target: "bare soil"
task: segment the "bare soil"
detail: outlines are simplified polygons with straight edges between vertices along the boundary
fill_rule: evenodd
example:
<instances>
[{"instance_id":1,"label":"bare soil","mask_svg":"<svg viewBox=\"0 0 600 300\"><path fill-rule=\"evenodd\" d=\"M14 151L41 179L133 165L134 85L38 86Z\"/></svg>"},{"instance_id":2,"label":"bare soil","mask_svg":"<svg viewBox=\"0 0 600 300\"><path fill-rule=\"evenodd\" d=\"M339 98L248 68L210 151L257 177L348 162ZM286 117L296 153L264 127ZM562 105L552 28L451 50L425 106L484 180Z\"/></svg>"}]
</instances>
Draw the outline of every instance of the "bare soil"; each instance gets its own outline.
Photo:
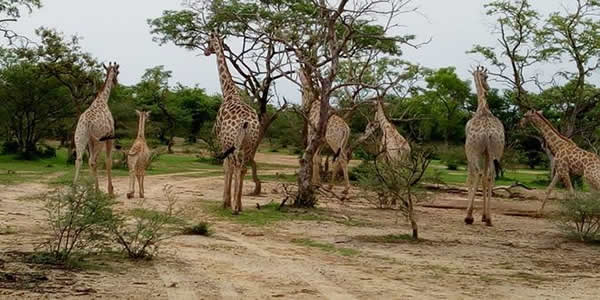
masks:
<instances>
[{"instance_id":1,"label":"bare soil","mask_svg":"<svg viewBox=\"0 0 600 300\"><path fill-rule=\"evenodd\" d=\"M421 242L399 241L384 244L384 235L409 233L409 228L395 211L375 209L355 197L344 203L331 199L321 199L320 210L331 218L326 221L284 221L265 226L250 226L215 216L206 207L220 202L223 184L222 177L193 178L175 174L146 177L146 202L157 207L166 205L162 195L163 186L170 183L177 192L179 203L185 207L190 221L209 221L215 233L209 237L180 235L166 242L159 257L151 261L133 262L117 257L108 257L97 269L71 270L26 263L23 257L45 239L43 203L36 196L52 188L44 184L30 183L0 187L0 299L7 299L272 299L482 299L523 299L527 298L562 299L597 299L600 292L600 248L567 240L550 219L512 216L511 212L532 213L539 206L539 201L529 200L494 199L494 227L486 227L481 221L469 226L463 224L464 210L447 208L466 207L465 195L436 193L432 205L446 208L418 207ZM283 197L278 182L268 182L263 185L264 194L259 197L244 197L244 210L254 210L257 203L264 205L272 201L280 202ZM127 178L119 177L114 180L121 210L135 207L135 201L126 200ZM257 157L260 162L294 164L296 157L270 154ZM297 240L312 241L339 249L350 249L349 254L308 246ZM253 188L251 180L246 180L245 191L250 192Z\"/></svg>"}]
</instances>

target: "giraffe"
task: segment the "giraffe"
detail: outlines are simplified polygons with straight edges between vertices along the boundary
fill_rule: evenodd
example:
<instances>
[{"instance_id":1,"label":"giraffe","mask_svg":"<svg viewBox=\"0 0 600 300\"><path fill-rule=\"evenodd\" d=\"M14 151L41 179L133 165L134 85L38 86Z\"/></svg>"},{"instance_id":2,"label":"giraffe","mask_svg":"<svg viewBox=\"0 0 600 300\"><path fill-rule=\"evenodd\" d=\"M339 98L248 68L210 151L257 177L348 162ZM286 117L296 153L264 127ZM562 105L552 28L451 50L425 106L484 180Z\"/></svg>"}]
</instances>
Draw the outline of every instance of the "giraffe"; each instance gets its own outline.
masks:
<instances>
[{"instance_id":1,"label":"giraffe","mask_svg":"<svg viewBox=\"0 0 600 300\"><path fill-rule=\"evenodd\" d=\"M582 176L587 183L596 191L600 190L600 157L592 152L586 151L580 148L571 140L558 132L552 125L543 115L541 111L530 110L526 113L521 121L522 126L530 122L543 136L551 153L554 157L553 163L554 169L551 183L548 187L543 201L541 206L536 214L541 215L545 205L556 183L561 179L567 187L571 196L575 194L570 179L571 174Z\"/></svg>"},{"instance_id":2,"label":"giraffe","mask_svg":"<svg viewBox=\"0 0 600 300\"><path fill-rule=\"evenodd\" d=\"M492 226L491 211L490 203L495 176L491 173L500 168L500 163L504 150L505 140L504 127L500 120L493 115L490 110L487 103L487 95L489 88L487 81L487 70L482 67L477 67L473 73L478 99L478 105L477 110L473 116L466 124L466 135L465 150L468 162L468 168L469 172L467 180L467 184L469 189L469 203L465 220L466 224L473 224L473 209L475 194L481 179L483 194L483 209L482 222L485 222L487 226Z\"/></svg>"},{"instance_id":3,"label":"giraffe","mask_svg":"<svg viewBox=\"0 0 600 300\"><path fill-rule=\"evenodd\" d=\"M138 131L136 139L129 151L127 161L129 172L129 190L126 197L129 199L134 197L135 183L135 179L137 178L139 190L139 197L144 199L144 181L145 171L149 162L151 153L149 148L147 145L145 137L145 124L149 117L150 113L149 111L142 111L136 110L138 117Z\"/></svg>"},{"instance_id":4,"label":"giraffe","mask_svg":"<svg viewBox=\"0 0 600 300\"><path fill-rule=\"evenodd\" d=\"M347 193L350 187L348 171L348 163L349 159L348 155L345 151L347 147L350 134L350 128L343 118L337 115L332 115L328 121L325 137L325 141L335 154L333 159L335 163L333 170L332 182L339 168L342 168L345 184L344 193ZM314 96L308 88L303 88L302 99L303 105L309 109L309 122L307 138L311 139L314 134L320 118L320 106L318 102L320 98ZM316 151L313 157L313 173L312 178L313 184L320 185L320 173L321 157L320 153L325 145L323 143ZM298 72L303 87L308 86L309 82L302 72Z\"/></svg>"},{"instance_id":5,"label":"giraffe","mask_svg":"<svg viewBox=\"0 0 600 300\"><path fill-rule=\"evenodd\" d=\"M258 141L260 124L256 111L249 105L243 101L229 71L225 58L223 40L215 33L211 33L208 44L204 52L206 56L216 54L219 76L223 98L223 102L218 112L214 128L217 138L223 152L225 177L224 194L223 192L224 207L228 208L232 207L231 198L231 184L234 180L234 198L233 213L238 214L242 209L241 197L244 177L247 171L246 164L253 159L254 147Z\"/></svg>"},{"instance_id":6,"label":"giraffe","mask_svg":"<svg viewBox=\"0 0 600 300\"><path fill-rule=\"evenodd\" d=\"M88 145L89 155L88 163L91 169L95 182L96 190L99 186L96 167L98 156L104 145L106 150L106 157L105 164L107 172L108 188L108 193L112 198L114 195L111 173L112 165L112 150L114 135L114 121L108 105L111 89L118 84L117 78L119 74L119 65L115 63L109 63L109 67L102 65L107 72L105 81L97 96L88 109L85 110L79 118L77 124L74 138L76 149L76 167L74 179L74 183L78 181L84 151Z\"/></svg>"},{"instance_id":7,"label":"giraffe","mask_svg":"<svg viewBox=\"0 0 600 300\"><path fill-rule=\"evenodd\" d=\"M382 99L379 99L375 101L376 108L375 119L371 126L375 126L381 129L383 134L379 146L379 153L384 153L386 160L400 160L405 158L410 154L411 148L407 140L398 132L396 127L392 124L386 116Z\"/></svg>"}]
</instances>

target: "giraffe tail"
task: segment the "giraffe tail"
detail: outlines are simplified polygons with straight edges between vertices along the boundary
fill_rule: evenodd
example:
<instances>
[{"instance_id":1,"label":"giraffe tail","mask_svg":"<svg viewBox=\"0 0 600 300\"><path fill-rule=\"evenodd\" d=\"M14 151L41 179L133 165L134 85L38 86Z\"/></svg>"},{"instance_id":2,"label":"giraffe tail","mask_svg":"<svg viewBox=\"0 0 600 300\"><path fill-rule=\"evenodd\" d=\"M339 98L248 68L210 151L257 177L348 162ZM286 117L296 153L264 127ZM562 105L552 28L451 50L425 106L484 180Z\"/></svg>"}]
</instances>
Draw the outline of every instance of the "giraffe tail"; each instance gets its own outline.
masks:
<instances>
[{"instance_id":1,"label":"giraffe tail","mask_svg":"<svg viewBox=\"0 0 600 300\"><path fill-rule=\"evenodd\" d=\"M493 161L495 169L496 177L497 178L498 178L502 175L503 171L502 167L499 161L500 160L494 159Z\"/></svg>"},{"instance_id":2,"label":"giraffe tail","mask_svg":"<svg viewBox=\"0 0 600 300\"><path fill-rule=\"evenodd\" d=\"M234 145L229 148L220 155L216 157L220 160L222 160L226 158L230 155L238 148L240 148L245 139L248 126L248 122L244 122L236 138Z\"/></svg>"},{"instance_id":3,"label":"giraffe tail","mask_svg":"<svg viewBox=\"0 0 600 300\"><path fill-rule=\"evenodd\" d=\"M333 162L337 161L336 160L339 156L342 150L342 147L340 147L333 156Z\"/></svg>"},{"instance_id":4,"label":"giraffe tail","mask_svg":"<svg viewBox=\"0 0 600 300\"><path fill-rule=\"evenodd\" d=\"M102 137L98 140L100 141L103 141L117 139L117 137L113 135L108 135L106 136Z\"/></svg>"}]
</instances>

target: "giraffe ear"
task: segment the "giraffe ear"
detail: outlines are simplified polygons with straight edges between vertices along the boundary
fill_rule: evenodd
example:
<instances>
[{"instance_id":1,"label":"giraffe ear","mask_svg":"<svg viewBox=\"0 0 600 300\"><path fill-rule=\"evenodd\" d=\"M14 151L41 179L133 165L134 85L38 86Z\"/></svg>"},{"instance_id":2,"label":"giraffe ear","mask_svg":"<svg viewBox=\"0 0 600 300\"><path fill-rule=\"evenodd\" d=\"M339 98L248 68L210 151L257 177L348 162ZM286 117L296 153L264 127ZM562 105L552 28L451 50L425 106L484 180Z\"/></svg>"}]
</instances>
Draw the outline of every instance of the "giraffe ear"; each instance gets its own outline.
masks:
<instances>
[{"instance_id":1,"label":"giraffe ear","mask_svg":"<svg viewBox=\"0 0 600 300\"><path fill-rule=\"evenodd\" d=\"M103 68L107 71L108 71L108 67L103 63L102 64Z\"/></svg>"},{"instance_id":2,"label":"giraffe ear","mask_svg":"<svg viewBox=\"0 0 600 300\"><path fill-rule=\"evenodd\" d=\"M543 111L541 110L536 111L538 114L543 115Z\"/></svg>"},{"instance_id":3,"label":"giraffe ear","mask_svg":"<svg viewBox=\"0 0 600 300\"><path fill-rule=\"evenodd\" d=\"M141 115L141 112L139 110L135 109L136 114L139 116Z\"/></svg>"},{"instance_id":4,"label":"giraffe ear","mask_svg":"<svg viewBox=\"0 0 600 300\"><path fill-rule=\"evenodd\" d=\"M147 118L149 118L151 113L151 111L146 111L145 113Z\"/></svg>"}]
</instances>

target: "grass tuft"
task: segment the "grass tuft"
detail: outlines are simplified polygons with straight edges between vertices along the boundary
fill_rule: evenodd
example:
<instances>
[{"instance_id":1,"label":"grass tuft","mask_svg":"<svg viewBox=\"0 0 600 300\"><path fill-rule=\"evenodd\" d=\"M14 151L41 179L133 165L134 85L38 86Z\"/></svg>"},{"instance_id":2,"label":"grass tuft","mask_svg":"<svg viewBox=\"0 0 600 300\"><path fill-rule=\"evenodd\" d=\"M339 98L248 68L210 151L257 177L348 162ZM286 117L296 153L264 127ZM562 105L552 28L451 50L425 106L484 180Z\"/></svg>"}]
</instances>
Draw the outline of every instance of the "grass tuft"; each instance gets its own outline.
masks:
<instances>
[{"instance_id":1,"label":"grass tuft","mask_svg":"<svg viewBox=\"0 0 600 300\"><path fill-rule=\"evenodd\" d=\"M411 235L407 234L391 234L387 235L360 235L353 238L362 242L375 243L397 243L416 242L420 241L413 239Z\"/></svg>"},{"instance_id":2,"label":"grass tuft","mask_svg":"<svg viewBox=\"0 0 600 300\"><path fill-rule=\"evenodd\" d=\"M341 255L344 256L355 256L361 253L357 250L349 248L335 247L333 244L320 242L305 238L300 239L292 239L292 243L307 247L318 248L323 251Z\"/></svg>"},{"instance_id":3,"label":"grass tuft","mask_svg":"<svg viewBox=\"0 0 600 300\"><path fill-rule=\"evenodd\" d=\"M285 207L279 210L279 204L275 203L270 203L259 208L248 208L240 213L239 215L233 215L230 209L225 209L219 204L212 204L207 208L211 213L221 218L230 220L237 223L260 226L270 225L282 221L292 221L296 220L305 221L327 221L328 217L317 214L315 210L295 210Z\"/></svg>"},{"instance_id":4,"label":"grass tuft","mask_svg":"<svg viewBox=\"0 0 600 300\"><path fill-rule=\"evenodd\" d=\"M213 233L210 229L210 225L206 222L201 222L197 224L192 226L186 227L182 230L185 235L192 235L209 236Z\"/></svg>"}]
</instances>

